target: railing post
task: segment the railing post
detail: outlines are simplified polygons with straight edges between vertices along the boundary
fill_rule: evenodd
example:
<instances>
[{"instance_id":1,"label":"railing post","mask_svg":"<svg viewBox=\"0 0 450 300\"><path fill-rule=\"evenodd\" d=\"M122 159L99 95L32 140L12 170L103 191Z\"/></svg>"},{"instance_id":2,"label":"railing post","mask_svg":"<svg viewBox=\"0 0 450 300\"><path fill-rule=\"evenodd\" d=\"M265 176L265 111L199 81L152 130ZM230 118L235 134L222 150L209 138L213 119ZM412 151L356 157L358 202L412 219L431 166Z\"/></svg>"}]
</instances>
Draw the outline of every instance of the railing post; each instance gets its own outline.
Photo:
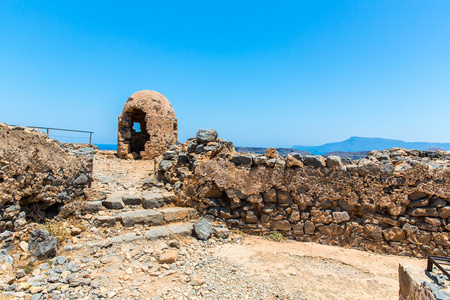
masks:
<instances>
[{"instance_id":1,"label":"railing post","mask_svg":"<svg viewBox=\"0 0 450 300\"><path fill-rule=\"evenodd\" d=\"M431 272L433 268L433 263L432 259L428 256L427 261L427 266L426 271Z\"/></svg>"},{"instance_id":2,"label":"railing post","mask_svg":"<svg viewBox=\"0 0 450 300\"><path fill-rule=\"evenodd\" d=\"M49 128L46 129L47 135L48 137L49 135Z\"/></svg>"},{"instance_id":3,"label":"railing post","mask_svg":"<svg viewBox=\"0 0 450 300\"><path fill-rule=\"evenodd\" d=\"M91 131L89 141L89 145L92 145L91 141L92 139L92 133Z\"/></svg>"}]
</instances>

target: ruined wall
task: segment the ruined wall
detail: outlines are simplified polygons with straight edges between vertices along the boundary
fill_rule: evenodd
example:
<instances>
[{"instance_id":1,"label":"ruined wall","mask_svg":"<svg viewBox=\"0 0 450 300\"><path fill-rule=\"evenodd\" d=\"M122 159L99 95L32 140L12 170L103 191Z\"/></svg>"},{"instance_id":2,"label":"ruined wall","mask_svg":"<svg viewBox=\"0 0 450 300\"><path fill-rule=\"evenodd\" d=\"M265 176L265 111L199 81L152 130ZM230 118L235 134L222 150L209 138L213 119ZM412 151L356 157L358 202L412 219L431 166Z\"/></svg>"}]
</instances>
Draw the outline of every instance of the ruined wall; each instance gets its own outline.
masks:
<instances>
[{"instance_id":1,"label":"ruined wall","mask_svg":"<svg viewBox=\"0 0 450 300\"><path fill-rule=\"evenodd\" d=\"M164 153L171 145L176 143L178 138L178 123L173 109L169 101L160 93L153 91L144 90L137 92L130 96L124 106L122 113L118 118L118 139L117 154L119 158L136 159L140 158L145 159L152 159ZM139 130L134 129L136 125L140 127Z\"/></svg>"},{"instance_id":2,"label":"ruined wall","mask_svg":"<svg viewBox=\"0 0 450 300\"><path fill-rule=\"evenodd\" d=\"M245 155L236 155L228 142L222 140L202 142L196 139L165 153L159 166L160 178L174 185L177 204L195 207L200 213L223 220L230 227L254 234L265 234L273 230L281 231L285 236L301 241L310 241L347 246L379 252L404 255L423 256L427 254L449 255L450 207L450 153L443 151L434 152L400 149L395 149L371 152L367 158L355 161L331 157L290 155L279 158L275 152L267 152L267 156Z\"/></svg>"},{"instance_id":3,"label":"ruined wall","mask_svg":"<svg viewBox=\"0 0 450 300\"><path fill-rule=\"evenodd\" d=\"M57 209L57 206L63 205L83 196L83 189L92 182L93 148L86 148L75 150L71 148L64 148L64 145L55 140L48 138L46 134L30 128L9 125L0 122L0 230L8 229L13 230L19 229L26 224L27 209L35 203L39 204L38 209L44 210L50 207Z\"/></svg>"}]
</instances>

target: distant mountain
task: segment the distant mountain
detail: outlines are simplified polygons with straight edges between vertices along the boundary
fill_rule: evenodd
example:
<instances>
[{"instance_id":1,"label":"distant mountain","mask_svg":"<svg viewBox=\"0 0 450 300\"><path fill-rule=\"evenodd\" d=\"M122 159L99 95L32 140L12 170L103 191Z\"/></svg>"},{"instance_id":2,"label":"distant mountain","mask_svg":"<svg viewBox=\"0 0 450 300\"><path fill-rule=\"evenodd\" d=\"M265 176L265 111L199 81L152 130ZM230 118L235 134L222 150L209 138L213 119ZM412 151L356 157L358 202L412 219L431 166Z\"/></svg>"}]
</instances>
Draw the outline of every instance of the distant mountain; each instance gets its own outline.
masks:
<instances>
[{"instance_id":1,"label":"distant mountain","mask_svg":"<svg viewBox=\"0 0 450 300\"><path fill-rule=\"evenodd\" d=\"M235 147L235 150L239 152L247 153L260 154L264 154L267 149L268 148L256 147ZM310 153L305 151L297 150L299 149L287 148L276 148L277 151L280 156L283 156L293 152L302 154L303 155L308 155L312 153Z\"/></svg>"},{"instance_id":2,"label":"distant mountain","mask_svg":"<svg viewBox=\"0 0 450 300\"><path fill-rule=\"evenodd\" d=\"M367 156L370 151L364 151L352 152L338 151L334 151L332 152L328 152L322 155L325 157L331 156L348 157L354 160L367 157Z\"/></svg>"},{"instance_id":3,"label":"distant mountain","mask_svg":"<svg viewBox=\"0 0 450 300\"><path fill-rule=\"evenodd\" d=\"M292 146L296 149L309 152L313 154L324 154L328 152L334 152L338 151L343 152L356 152L378 150L389 149L394 147L398 147L410 149L425 150L429 148L438 148L450 151L450 143L440 143L418 142L406 142L401 140L397 140L380 138L352 137L344 141L332 143L328 143L318 146Z\"/></svg>"}]
</instances>

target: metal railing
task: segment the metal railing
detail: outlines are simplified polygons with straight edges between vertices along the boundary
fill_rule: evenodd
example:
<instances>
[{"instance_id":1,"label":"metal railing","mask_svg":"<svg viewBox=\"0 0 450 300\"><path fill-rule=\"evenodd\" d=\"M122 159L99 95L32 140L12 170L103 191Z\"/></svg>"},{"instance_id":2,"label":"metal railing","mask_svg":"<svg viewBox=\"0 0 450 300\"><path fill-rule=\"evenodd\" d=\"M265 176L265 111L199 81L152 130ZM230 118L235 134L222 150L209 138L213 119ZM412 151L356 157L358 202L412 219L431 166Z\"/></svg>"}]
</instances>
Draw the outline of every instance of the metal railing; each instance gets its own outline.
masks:
<instances>
[{"instance_id":1,"label":"metal railing","mask_svg":"<svg viewBox=\"0 0 450 300\"><path fill-rule=\"evenodd\" d=\"M450 281L450 278L449 269L446 269L442 266L446 266L450 265L450 258L446 257L437 256L431 255L430 254L427 258L427 271L430 272L433 270L433 265L434 265L447 276L447 277Z\"/></svg>"},{"instance_id":2,"label":"metal railing","mask_svg":"<svg viewBox=\"0 0 450 300\"><path fill-rule=\"evenodd\" d=\"M63 131L74 132L89 133L89 144L92 145L92 134L95 133L91 131L75 130L70 129L52 128L48 127L30 126L24 126L27 127L39 129L43 129L46 130L47 135L49 135L50 130ZM17 125L11 125L14 126L19 126Z\"/></svg>"}]
</instances>

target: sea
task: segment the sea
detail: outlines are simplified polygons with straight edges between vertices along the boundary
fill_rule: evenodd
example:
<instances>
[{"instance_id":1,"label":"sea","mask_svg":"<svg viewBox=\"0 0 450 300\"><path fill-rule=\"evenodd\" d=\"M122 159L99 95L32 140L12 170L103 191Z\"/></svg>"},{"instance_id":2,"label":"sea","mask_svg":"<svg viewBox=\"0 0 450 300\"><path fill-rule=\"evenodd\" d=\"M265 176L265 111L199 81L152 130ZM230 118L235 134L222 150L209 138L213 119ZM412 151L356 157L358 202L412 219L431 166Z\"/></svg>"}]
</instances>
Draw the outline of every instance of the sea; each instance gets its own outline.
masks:
<instances>
[{"instance_id":1,"label":"sea","mask_svg":"<svg viewBox=\"0 0 450 300\"><path fill-rule=\"evenodd\" d=\"M117 144L93 144L99 147L97 148L100 150L117 150Z\"/></svg>"}]
</instances>

